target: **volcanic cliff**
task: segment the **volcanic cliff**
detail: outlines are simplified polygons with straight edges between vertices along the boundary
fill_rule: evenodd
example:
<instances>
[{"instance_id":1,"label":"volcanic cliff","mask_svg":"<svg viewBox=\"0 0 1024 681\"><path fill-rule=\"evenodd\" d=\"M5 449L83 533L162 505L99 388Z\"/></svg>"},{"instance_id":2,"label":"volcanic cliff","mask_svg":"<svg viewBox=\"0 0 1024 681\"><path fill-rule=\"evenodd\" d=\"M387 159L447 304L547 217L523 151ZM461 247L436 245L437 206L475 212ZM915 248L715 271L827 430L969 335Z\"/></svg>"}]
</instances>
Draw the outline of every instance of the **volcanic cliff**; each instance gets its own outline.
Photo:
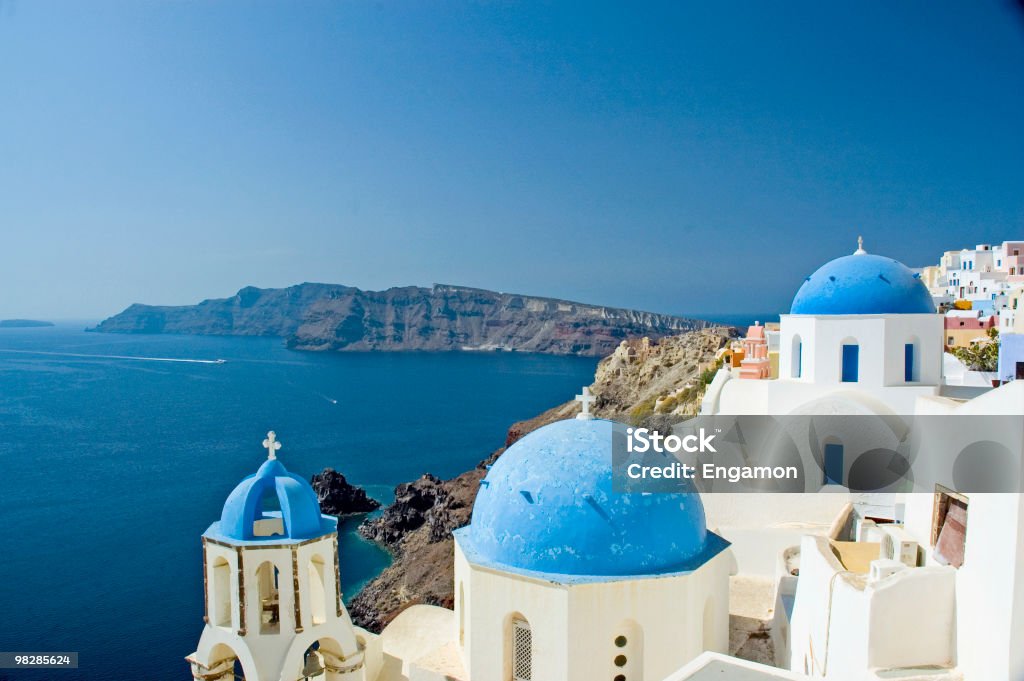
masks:
<instances>
[{"instance_id":1,"label":"volcanic cliff","mask_svg":"<svg viewBox=\"0 0 1024 681\"><path fill-rule=\"evenodd\" d=\"M638 311L448 285L391 288L384 291L368 291L341 285L306 283L282 289L243 288L231 298L209 299L191 306L156 306L135 304L92 329L99 332L274 336L284 337L289 348L306 350L363 351L445 350L512 350L539 353L606 356L625 339L647 336L654 339L712 326L706 321Z\"/></svg>"}]
</instances>

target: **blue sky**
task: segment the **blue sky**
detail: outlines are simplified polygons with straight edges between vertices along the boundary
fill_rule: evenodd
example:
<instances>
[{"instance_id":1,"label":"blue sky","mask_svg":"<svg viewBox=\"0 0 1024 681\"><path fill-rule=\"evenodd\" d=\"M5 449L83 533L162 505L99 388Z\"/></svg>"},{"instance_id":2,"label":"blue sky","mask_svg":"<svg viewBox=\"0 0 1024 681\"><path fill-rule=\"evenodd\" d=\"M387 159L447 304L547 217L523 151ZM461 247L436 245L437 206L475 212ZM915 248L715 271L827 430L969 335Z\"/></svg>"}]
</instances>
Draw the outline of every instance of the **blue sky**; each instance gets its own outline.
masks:
<instances>
[{"instance_id":1,"label":"blue sky","mask_svg":"<svg viewBox=\"0 0 1024 681\"><path fill-rule=\"evenodd\" d=\"M0 317L103 317L135 302L178 305L231 294L244 285L276 287L308 280L368 287L444 282L667 312L705 314L784 310L803 277L826 259L851 252L860 233L868 248L918 266L937 259L941 250L1024 235L1024 15L1007 0L964 2L609 3L303 2L0 2Z\"/></svg>"}]
</instances>

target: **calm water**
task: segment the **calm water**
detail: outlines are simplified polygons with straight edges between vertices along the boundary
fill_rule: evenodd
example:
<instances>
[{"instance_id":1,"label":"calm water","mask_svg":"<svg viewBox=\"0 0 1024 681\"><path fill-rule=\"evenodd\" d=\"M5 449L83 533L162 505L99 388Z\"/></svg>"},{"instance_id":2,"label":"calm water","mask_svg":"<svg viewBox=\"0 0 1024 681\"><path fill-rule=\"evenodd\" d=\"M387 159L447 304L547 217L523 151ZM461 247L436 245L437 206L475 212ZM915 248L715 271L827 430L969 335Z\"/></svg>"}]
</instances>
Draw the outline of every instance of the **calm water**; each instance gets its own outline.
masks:
<instances>
[{"instance_id":1,"label":"calm water","mask_svg":"<svg viewBox=\"0 0 1024 681\"><path fill-rule=\"evenodd\" d=\"M290 470L305 476L331 465L384 502L394 485L429 471L445 478L460 473L502 443L507 426L564 400L592 381L595 360L515 354L330 354L291 352L278 339L108 335L83 333L83 324L53 328L0 330L0 521L4 527L0 560L0 651L80 651L80 670L31 672L0 670L0 679L155 679L190 679L183 656L193 651L202 626L201 533L217 517L228 492L266 458L260 443L268 429L275 429L284 445L279 457ZM349 597L388 563L387 554L356 537L352 520L344 525L339 548L343 591ZM228 360L224 365L98 358L94 355Z\"/></svg>"}]
</instances>

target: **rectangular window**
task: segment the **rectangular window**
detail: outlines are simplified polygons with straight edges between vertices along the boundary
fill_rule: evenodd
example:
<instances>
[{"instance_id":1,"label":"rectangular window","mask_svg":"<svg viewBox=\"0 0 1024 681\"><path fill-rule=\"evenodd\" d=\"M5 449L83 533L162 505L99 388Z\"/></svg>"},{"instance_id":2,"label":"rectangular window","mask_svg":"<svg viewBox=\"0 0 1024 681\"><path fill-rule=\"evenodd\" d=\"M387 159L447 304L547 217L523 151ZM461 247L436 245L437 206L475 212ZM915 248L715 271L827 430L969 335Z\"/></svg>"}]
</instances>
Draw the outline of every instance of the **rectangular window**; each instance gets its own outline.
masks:
<instances>
[{"instance_id":1,"label":"rectangular window","mask_svg":"<svg viewBox=\"0 0 1024 681\"><path fill-rule=\"evenodd\" d=\"M844 468L843 455L843 446L839 444L826 444L824 451L824 484L829 485L842 485Z\"/></svg>"},{"instance_id":2,"label":"rectangular window","mask_svg":"<svg viewBox=\"0 0 1024 681\"><path fill-rule=\"evenodd\" d=\"M907 343L905 346L905 382L911 382L915 381L914 368L914 343Z\"/></svg>"},{"instance_id":3,"label":"rectangular window","mask_svg":"<svg viewBox=\"0 0 1024 681\"><path fill-rule=\"evenodd\" d=\"M1024 380L1024 361L1017 361L1016 364L1015 378L1018 380Z\"/></svg>"},{"instance_id":4,"label":"rectangular window","mask_svg":"<svg viewBox=\"0 0 1024 681\"><path fill-rule=\"evenodd\" d=\"M796 368L795 371L795 378L802 378L802 342L797 344L795 363Z\"/></svg>"},{"instance_id":5,"label":"rectangular window","mask_svg":"<svg viewBox=\"0 0 1024 681\"><path fill-rule=\"evenodd\" d=\"M859 346L855 344L844 344L842 347L842 382L857 382L859 371Z\"/></svg>"}]
</instances>

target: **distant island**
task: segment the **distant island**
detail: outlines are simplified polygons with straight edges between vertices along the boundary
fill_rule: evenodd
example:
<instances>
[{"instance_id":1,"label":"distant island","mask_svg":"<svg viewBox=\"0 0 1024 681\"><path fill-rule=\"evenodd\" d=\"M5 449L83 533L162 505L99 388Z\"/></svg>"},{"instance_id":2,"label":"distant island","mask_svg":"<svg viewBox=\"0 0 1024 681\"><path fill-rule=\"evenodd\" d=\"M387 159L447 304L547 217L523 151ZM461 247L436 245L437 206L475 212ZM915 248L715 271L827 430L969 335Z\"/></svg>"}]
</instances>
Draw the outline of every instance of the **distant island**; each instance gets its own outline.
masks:
<instances>
[{"instance_id":1,"label":"distant island","mask_svg":"<svg viewBox=\"0 0 1024 681\"><path fill-rule=\"evenodd\" d=\"M25 328L48 327L54 326L53 322L36 320L20 319L7 319L5 320L0 320L0 328Z\"/></svg>"},{"instance_id":2,"label":"distant island","mask_svg":"<svg viewBox=\"0 0 1024 681\"><path fill-rule=\"evenodd\" d=\"M89 330L110 333L164 333L217 335L276 336L284 338L289 349L317 351L516 351L589 356L607 356L625 339L645 336L655 339L716 325L702 320L532 296L503 293L458 286L398 287L380 291L367 291L343 285L305 283L281 289L242 288L234 297L206 300L191 306L158 306L135 304Z\"/></svg>"}]
</instances>

